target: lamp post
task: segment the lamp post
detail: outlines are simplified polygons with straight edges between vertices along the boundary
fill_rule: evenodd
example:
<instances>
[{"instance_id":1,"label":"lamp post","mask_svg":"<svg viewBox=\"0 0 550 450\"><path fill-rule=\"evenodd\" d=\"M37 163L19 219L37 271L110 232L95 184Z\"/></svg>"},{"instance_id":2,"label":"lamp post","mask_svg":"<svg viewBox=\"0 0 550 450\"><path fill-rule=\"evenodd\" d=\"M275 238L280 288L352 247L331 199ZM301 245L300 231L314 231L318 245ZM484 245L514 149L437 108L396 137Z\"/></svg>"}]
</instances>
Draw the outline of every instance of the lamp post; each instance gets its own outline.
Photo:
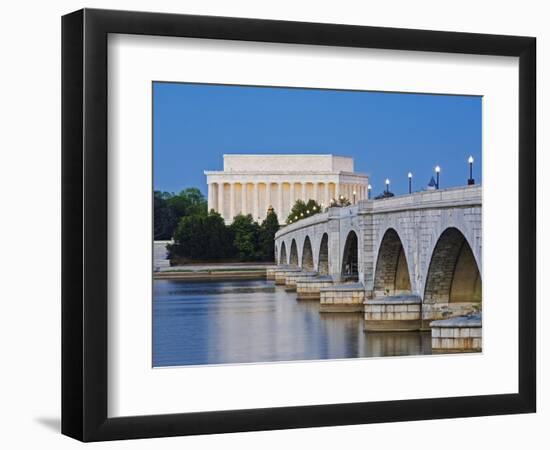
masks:
<instances>
[{"instance_id":1,"label":"lamp post","mask_svg":"<svg viewBox=\"0 0 550 450\"><path fill-rule=\"evenodd\" d=\"M354 190L352 194L353 194L353 204L357 203L356 202L356 191Z\"/></svg>"},{"instance_id":2,"label":"lamp post","mask_svg":"<svg viewBox=\"0 0 550 450\"><path fill-rule=\"evenodd\" d=\"M413 193L412 192L412 179L413 175L412 172L408 172L408 178L409 194Z\"/></svg>"},{"instance_id":3,"label":"lamp post","mask_svg":"<svg viewBox=\"0 0 550 450\"><path fill-rule=\"evenodd\" d=\"M473 185L475 184L475 180L473 178L473 164L474 160L473 156L470 155L468 159L469 167L469 174L468 185Z\"/></svg>"},{"instance_id":4,"label":"lamp post","mask_svg":"<svg viewBox=\"0 0 550 450\"><path fill-rule=\"evenodd\" d=\"M386 189L386 193L389 193L389 189L390 181L387 177L385 181Z\"/></svg>"},{"instance_id":5,"label":"lamp post","mask_svg":"<svg viewBox=\"0 0 550 450\"><path fill-rule=\"evenodd\" d=\"M440 173L441 169L439 165L438 164L435 168L436 176L436 189L439 189L440 185Z\"/></svg>"},{"instance_id":6,"label":"lamp post","mask_svg":"<svg viewBox=\"0 0 550 450\"><path fill-rule=\"evenodd\" d=\"M371 198L371 192L372 188L371 184L368 184L367 189L367 195L369 201Z\"/></svg>"}]
</instances>

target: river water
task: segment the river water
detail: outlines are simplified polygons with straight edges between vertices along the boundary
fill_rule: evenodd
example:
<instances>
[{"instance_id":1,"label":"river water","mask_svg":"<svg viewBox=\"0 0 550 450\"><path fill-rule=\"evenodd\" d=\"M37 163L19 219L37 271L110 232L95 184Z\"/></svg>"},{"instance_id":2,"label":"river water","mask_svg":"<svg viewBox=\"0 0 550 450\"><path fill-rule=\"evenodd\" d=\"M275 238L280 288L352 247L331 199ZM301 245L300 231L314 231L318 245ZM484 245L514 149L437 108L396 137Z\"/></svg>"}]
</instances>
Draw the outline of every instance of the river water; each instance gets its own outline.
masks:
<instances>
[{"instance_id":1,"label":"river water","mask_svg":"<svg viewBox=\"0 0 550 450\"><path fill-rule=\"evenodd\" d=\"M431 338L429 332L402 332L364 333L362 315L357 313L319 313L319 301L297 301L295 293L287 293L282 286L275 286L272 280L240 281L196 282L165 280L155 280L153 303L153 367L169 366L309 360L431 354Z\"/></svg>"}]
</instances>

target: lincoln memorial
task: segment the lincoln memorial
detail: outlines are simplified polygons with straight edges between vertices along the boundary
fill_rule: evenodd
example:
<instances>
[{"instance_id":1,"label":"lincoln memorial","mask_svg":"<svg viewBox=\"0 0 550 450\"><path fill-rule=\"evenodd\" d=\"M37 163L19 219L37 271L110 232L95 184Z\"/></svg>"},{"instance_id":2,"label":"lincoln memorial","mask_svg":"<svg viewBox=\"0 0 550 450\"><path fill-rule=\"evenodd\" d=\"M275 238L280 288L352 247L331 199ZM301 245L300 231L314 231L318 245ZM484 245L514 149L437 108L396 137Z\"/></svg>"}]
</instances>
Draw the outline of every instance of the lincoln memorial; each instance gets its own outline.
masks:
<instances>
[{"instance_id":1,"label":"lincoln memorial","mask_svg":"<svg viewBox=\"0 0 550 450\"><path fill-rule=\"evenodd\" d=\"M227 224L231 223L234 217L239 214L250 214L258 222L264 219L270 206L275 210L281 223L284 223L295 201L299 199L306 201L313 199L324 206L328 206L331 199L343 196L356 202L367 197L368 176L364 174L354 172L354 158L331 155L234 155L224 155L223 171L205 171L208 187L208 210L212 209L221 214Z\"/></svg>"}]
</instances>

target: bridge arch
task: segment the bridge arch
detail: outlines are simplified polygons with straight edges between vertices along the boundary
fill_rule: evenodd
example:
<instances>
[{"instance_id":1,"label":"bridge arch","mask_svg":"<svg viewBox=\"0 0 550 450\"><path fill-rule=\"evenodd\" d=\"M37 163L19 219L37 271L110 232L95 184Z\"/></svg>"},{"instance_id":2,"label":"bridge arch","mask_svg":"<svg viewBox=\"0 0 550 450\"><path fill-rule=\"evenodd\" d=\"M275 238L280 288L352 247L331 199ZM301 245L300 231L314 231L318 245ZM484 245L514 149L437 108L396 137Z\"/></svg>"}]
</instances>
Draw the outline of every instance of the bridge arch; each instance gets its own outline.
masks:
<instances>
[{"instance_id":1,"label":"bridge arch","mask_svg":"<svg viewBox=\"0 0 550 450\"><path fill-rule=\"evenodd\" d=\"M314 271L314 267L313 252L311 242L309 236L306 236L303 244L301 268L310 271Z\"/></svg>"},{"instance_id":2,"label":"bridge arch","mask_svg":"<svg viewBox=\"0 0 550 450\"><path fill-rule=\"evenodd\" d=\"M328 233L323 233L320 244L319 248L318 267L318 273L322 275L329 275L329 265L328 242Z\"/></svg>"},{"instance_id":3,"label":"bridge arch","mask_svg":"<svg viewBox=\"0 0 550 450\"><path fill-rule=\"evenodd\" d=\"M385 232L379 246L378 254L375 268L374 283L374 292L375 296L394 295L411 293L411 280L409 268L403 244L396 230L392 228L388 228Z\"/></svg>"},{"instance_id":4,"label":"bridge arch","mask_svg":"<svg viewBox=\"0 0 550 450\"><path fill-rule=\"evenodd\" d=\"M286 246L284 240L281 244L281 248L279 260L279 264L282 265L286 264L288 263L286 250Z\"/></svg>"},{"instance_id":5,"label":"bridge arch","mask_svg":"<svg viewBox=\"0 0 550 450\"><path fill-rule=\"evenodd\" d=\"M296 241L295 239L292 239L290 252L289 263L292 266L298 267L299 263L298 253Z\"/></svg>"},{"instance_id":6,"label":"bridge arch","mask_svg":"<svg viewBox=\"0 0 550 450\"><path fill-rule=\"evenodd\" d=\"M344 281L358 281L359 277L358 237L355 231L351 230L347 235L343 251L341 273L342 277Z\"/></svg>"},{"instance_id":7,"label":"bridge arch","mask_svg":"<svg viewBox=\"0 0 550 450\"><path fill-rule=\"evenodd\" d=\"M431 256L424 289L424 303L469 303L482 301L481 276L476 259L468 241L462 232L454 227L449 227L443 231L436 243Z\"/></svg>"}]
</instances>

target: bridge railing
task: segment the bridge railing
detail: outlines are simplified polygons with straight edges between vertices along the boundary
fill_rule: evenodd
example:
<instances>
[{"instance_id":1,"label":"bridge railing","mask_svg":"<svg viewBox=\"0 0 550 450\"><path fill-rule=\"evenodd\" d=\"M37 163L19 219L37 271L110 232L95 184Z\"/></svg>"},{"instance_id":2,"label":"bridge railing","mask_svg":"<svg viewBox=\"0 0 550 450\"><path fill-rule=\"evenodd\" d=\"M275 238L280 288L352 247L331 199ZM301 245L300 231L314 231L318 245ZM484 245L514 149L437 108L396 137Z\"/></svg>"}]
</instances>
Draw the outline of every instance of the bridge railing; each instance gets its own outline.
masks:
<instances>
[{"instance_id":1,"label":"bridge railing","mask_svg":"<svg viewBox=\"0 0 550 450\"><path fill-rule=\"evenodd\" d=\"M440 207L465 206L477 206L481 205L482 199L482 185L465 186L428 191L422 191L383 199L362 201L359 202L359 211L376 213L381 212Z\"/></svg>"},{"instance_id":2,"label":"bridge railing","mask_svg":"<svg viewBox=\"0 0 550 450\"><path fill-rule=\"evenodd\" d=\"M276 239L304 228L326 222L330 219L341 219L360 214L372 214L417 209L423 209L445 207L457 207L480 206L482 202L482 185L464 186L428 191L423 191L377 200L360 200L358 204L345 207L330 207L327 212L317 214L285 226L276 233Z\"/></svg>"},{"instance_id":3,"label":"bridge railing","mask_svg":"<svg viewBox=\"0 0 550 450\"><path fill-rule=\"evenodd\" d=\"M326 222L329 217L329 212L325 212L323 213L318 213L314 215L300 220L294 223L286 225L277 232L275 236L276 239L289 233L294 232L303 228L311 226L320 223Z\"/></svg>"}]
</instances>

